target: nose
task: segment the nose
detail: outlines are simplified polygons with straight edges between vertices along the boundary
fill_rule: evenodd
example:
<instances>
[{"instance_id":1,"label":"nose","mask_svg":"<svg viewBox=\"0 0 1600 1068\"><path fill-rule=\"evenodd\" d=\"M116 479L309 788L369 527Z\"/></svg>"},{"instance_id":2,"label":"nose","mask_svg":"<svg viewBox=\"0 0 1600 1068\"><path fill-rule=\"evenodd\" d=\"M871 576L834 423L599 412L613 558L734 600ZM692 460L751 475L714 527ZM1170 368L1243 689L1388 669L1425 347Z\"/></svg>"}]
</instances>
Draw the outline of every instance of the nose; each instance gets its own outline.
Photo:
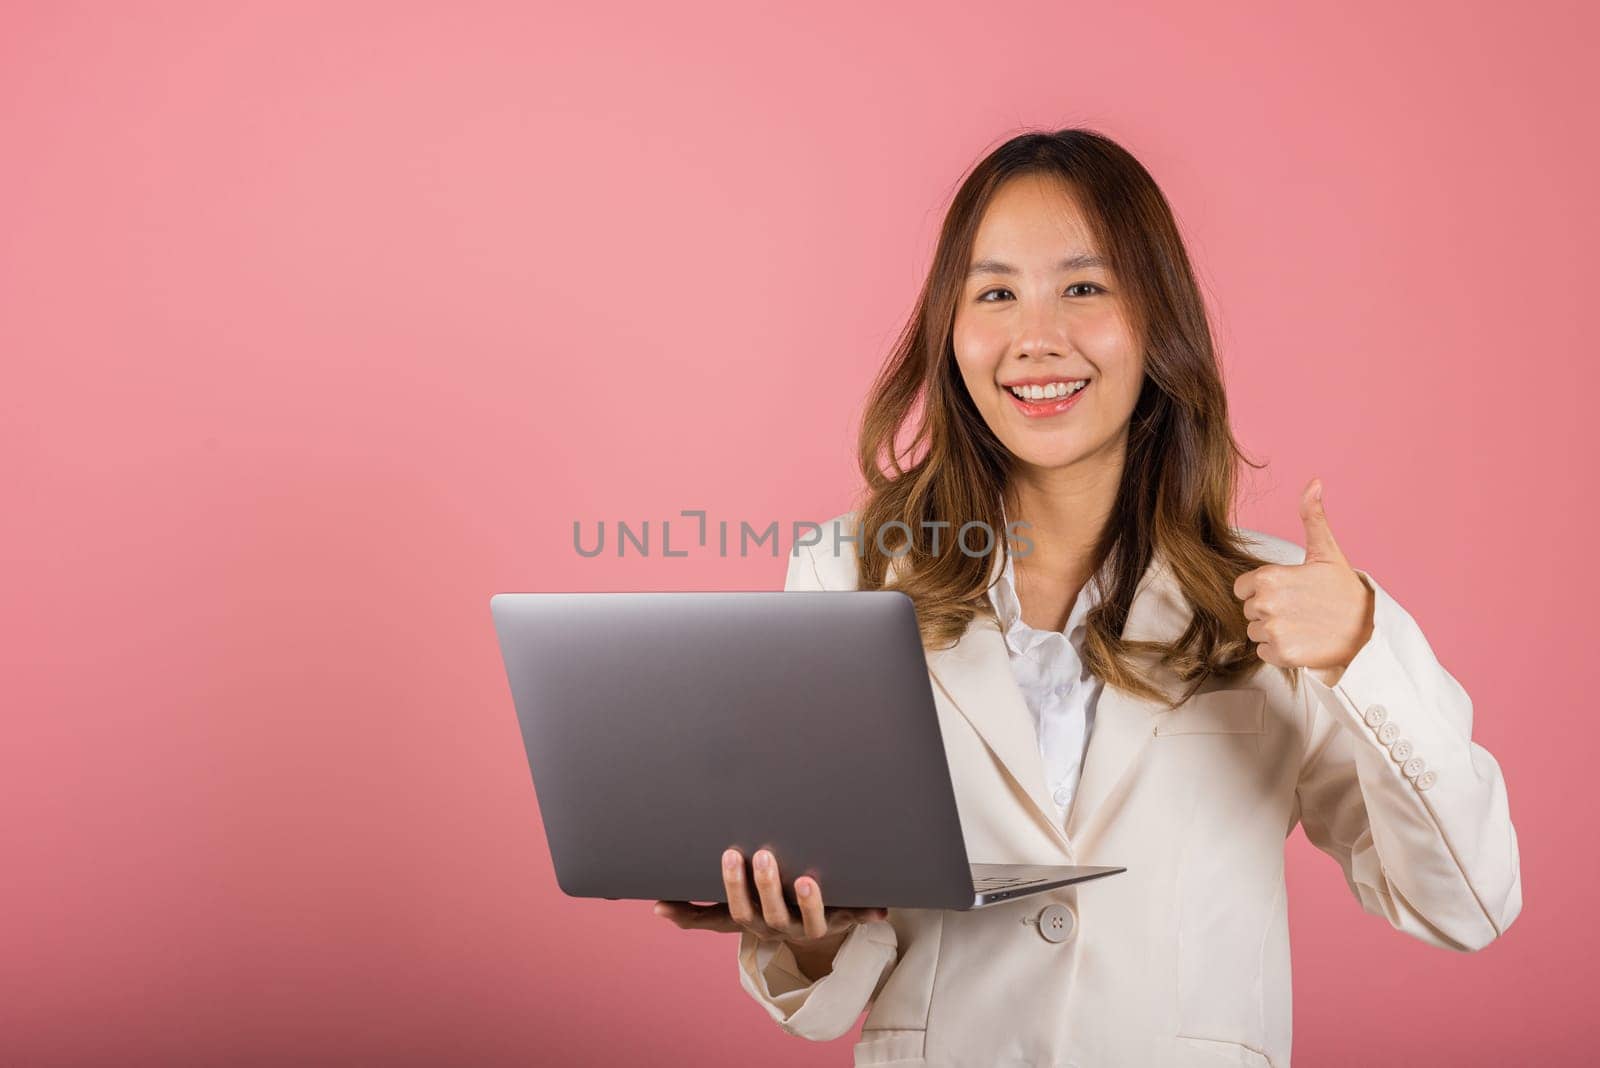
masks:
<instances>
[{"instance_id":1,"label":"nose","mask_svg":"<svg viewBox=\"0 0 1600 1068\"><path fill-rule=\"evenodd\" d=\"M1064 358L1071 352L1070 332L1067 317L1059 306L1052 303L1043 305L1036 303L1025 313L1019 355L1025 359L1047 362L1053 357Z\"/></svg>"}]
</instances>

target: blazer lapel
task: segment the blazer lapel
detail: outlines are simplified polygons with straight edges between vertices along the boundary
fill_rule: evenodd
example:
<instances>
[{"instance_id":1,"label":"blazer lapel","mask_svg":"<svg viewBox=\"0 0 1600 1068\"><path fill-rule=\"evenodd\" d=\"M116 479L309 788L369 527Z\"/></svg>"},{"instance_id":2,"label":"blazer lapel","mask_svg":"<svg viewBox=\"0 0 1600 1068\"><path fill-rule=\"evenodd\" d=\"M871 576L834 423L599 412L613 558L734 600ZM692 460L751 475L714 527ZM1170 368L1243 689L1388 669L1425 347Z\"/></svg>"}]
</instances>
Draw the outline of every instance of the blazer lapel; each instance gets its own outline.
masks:
<instances>
[{"instance_id":1,"label":"blazer lapel","mask_svg":"<svg viewBox=\"0 0 1600 1068\"><path fill-rule=\"evenodd\" d=\"M958 643L950 649L927 652L927 661L934 680L995 755L1028 802L1031 814L1049 824L1063 847L1068 845L1064 832L1056 823L1053 806L1046 793L1044 768L1032 715L1012 674L1007 647L998 625L991 618L975 617Z\"/></svg>"},{"instance_id":2,"label":"blazer lapel","mask_svg":"<svg viewBox=\"0 0 1600 1068\"><path fill-rule=\"evenodd\" d=\"M1031 816L1043 821L1070 854L1085 847L1125 797L1134 761L1152 737L1155 716L1166 706L1106 686L1101 690L1081 778L1064 828L1058 823L1048 791L1035 723L1013 675L1005 639L996 621L983 615L974 619L955 647L927 652L926 657L933 678L998 759L1027 801ZM1167 642L1181 635L1192 611L1158 552L1141 579L1122 637ZM1180 692L1178 680L1167 669L1154 669L1154 656L1140 660L1162 689L1175 697ZM999 577L999 562L991 578Z\"/></svg>"}]
</instances>

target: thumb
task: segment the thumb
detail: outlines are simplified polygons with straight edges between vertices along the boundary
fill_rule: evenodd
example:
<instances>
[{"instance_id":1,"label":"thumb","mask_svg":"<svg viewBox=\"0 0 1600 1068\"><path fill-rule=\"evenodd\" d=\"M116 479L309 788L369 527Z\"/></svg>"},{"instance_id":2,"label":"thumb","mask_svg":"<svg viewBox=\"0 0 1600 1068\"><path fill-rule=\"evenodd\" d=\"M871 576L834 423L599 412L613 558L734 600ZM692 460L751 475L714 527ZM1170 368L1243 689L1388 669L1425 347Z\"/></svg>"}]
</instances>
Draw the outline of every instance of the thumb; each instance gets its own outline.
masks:
<instances>
[{"instance_id":1,"label":"thumb","mask_svg":"<svg viewBox=\"0 0 1600 1068\"><path fill-rule=\"evenodd\" d=\"M1300 506L1300 514L1306 534L1306 562L1327 561L1343 562L1344 557L1335 540L1328 522L1322 502L1322 485L1319 478L1313 478L1302 495Z\"/></svg>"}]
</instances>

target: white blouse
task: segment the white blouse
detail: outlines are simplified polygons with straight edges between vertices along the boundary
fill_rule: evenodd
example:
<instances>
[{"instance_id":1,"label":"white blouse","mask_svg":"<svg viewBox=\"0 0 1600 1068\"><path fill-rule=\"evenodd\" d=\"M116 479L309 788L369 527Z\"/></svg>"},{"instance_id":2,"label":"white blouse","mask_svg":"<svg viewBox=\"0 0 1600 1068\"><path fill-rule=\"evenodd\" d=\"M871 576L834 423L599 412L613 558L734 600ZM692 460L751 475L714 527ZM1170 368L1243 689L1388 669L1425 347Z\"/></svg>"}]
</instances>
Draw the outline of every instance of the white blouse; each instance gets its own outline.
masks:
<instances>
[{"instance_id":1,"label":"white blouse","mask_svg":"<svg viewBox=\"0 0 1600 1068\"><path fill-rule=\"evenodd\" d=\"M1098 581L1092 577L1077 597L1063 631L1041 631L1022 622L1011 556L1008 552L1002 576L989 592L1008 646L1012 672L1034 719L1049 789L1063 827L1080 778L1102 680L1090 673L1082 659L1086 615L1103 595Z\"/></svg>"}]
</instances>

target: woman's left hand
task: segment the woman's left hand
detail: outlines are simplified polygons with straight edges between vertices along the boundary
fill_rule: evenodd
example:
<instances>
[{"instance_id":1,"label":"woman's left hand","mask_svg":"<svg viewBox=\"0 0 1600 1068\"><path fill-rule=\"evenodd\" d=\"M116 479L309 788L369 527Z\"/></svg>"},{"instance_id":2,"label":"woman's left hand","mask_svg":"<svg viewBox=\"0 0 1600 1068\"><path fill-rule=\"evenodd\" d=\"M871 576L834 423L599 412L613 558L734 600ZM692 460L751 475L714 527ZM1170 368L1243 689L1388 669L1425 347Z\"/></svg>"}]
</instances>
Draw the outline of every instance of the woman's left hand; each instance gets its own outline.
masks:
<instances>
[{"instance_id":1,"label":"woman's left hand","mask_svg":"<svg viewBox=\"0 0 1600 1068\"><path fill-rule=\"evenodd\" d=\"M1313 478L1302 495L1300 512L1306 534L1305 562L1297 565L1268 564L1238 576L1234 585L1234 595L1242 600L1250 639L1257 643L1262 661L1279 667L1319 669L1324 682L1332 685L1373 633L1374 593L1345 559L1334 538L1322 505L1320 479Z\"/></svg>"}]
</instances>

